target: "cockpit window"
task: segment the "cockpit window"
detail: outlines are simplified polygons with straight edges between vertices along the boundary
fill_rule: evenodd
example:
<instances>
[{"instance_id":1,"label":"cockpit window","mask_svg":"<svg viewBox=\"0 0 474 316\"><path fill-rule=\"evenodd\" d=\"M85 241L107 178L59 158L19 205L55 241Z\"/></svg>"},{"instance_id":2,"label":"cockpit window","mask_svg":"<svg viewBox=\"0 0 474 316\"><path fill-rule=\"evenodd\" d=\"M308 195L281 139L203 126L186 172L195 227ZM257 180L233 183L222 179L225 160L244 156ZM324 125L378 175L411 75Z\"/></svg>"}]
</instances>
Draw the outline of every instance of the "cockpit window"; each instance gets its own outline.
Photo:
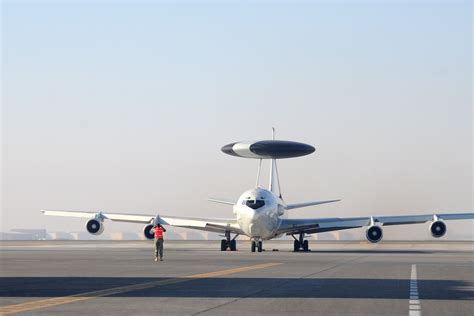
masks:
<instances>
[{"instance_id":1,"label":"cockpit window","mask_svg":"<svg viewBox=\"0 0 474 316\"><path fill-rule=\"evenodd\" d=\"M245 205L253 209L257 209L263 207L265 205L265 201L262 199L258 199L256 200L245 200Z\"/></svg>"}]
</instances>

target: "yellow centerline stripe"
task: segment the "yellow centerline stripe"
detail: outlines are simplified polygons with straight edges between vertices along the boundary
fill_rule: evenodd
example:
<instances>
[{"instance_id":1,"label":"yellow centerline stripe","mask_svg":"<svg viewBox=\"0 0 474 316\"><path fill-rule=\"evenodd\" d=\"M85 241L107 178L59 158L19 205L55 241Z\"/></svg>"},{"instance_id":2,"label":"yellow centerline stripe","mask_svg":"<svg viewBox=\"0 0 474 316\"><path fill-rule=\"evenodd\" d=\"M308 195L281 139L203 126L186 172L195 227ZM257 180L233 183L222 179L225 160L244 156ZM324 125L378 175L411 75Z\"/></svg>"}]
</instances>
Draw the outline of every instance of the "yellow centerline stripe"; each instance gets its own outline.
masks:
<instances>
[{"instance_id":1,"label":"yellow centerline stripe","mask_svg":"<svg viewBox=\"0 0 474 316\"><path fill-rule=\"evenodd\" d=\"M195 279L199 279L222 276L232 274L259 269L271 267L282 264L280 263L263 263L265 264L260 264L211 272L196 274L180 277L157 281L148 282L144 283L127 286L118 287L102 290L88 292L66 296L47 299L0 307L0 315L3 315L28 311L60 305L81 301L89 300L100 297L114 295L133 291L146 289L157 286L186 282Z\"/></svg>"}]
</instances>

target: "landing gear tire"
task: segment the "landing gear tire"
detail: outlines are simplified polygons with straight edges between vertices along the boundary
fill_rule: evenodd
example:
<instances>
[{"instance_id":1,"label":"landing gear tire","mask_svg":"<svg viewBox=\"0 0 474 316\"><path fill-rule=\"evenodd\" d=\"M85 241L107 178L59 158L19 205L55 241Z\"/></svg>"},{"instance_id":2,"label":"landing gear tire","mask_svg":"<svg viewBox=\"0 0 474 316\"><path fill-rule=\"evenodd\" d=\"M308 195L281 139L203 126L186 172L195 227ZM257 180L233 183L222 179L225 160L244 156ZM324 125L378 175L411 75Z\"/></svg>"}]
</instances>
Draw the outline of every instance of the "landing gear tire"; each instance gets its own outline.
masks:
<instances>
[{"instance_id":1,"label":"landing gear tire","mask_svg":"<svg viewBox=\"0 0 474 316\"><path fill-rule=\"evenodd\" d=\"M263 246L262 241L259 241L258 244L258 252L262 252L263 248Z\"/></svg>"},{"instance_id":2,"label":"landing gear tire","mask_svg":"<svg viewBox=\"0 0 474 316\"><path fill-rule=\"evenodd\" d=\"M309 241L304 239L304 233L300 233L299 235L299 239L295 238L292 234L292 236L294 239L294 252L298 252L302 250L302 251L307 252L309 251Z\"/></svg>"},{"instance_id":3,"label":"landing gear tire","mask_svg":"<svg viewBox=\"0 0 474 316\"><path fill-rule=\"evenodd\" d=\"M308 252L309 250L309 244L308 240L304 240L303 245L303 250L304 252Z\"/></svg>"},{"instance_id":4,"label":"landing gear tire","mask_svg":"<svg viewBox=\"0 0 474 316\"><path fill-rule=\"evenodd\" d=\"M228 246L227 244L227 240L223 239L221 241L221 251L226 251Z\"/></svg>"},{"instance_id":5,"label":"landing gear tire","mask_svg":"<svg viewBox=\"0 0 474 316\"><path fill-rule=\"evenodd\" d=\"M231 240L230 243L230 249L231 251L235 251L237 250L236 245L236 240L234 239L235 240Z\"/></svg>"},{"instance_id":6,"label":"landing gear tire","mask_svg":"<svg viewBox=\"0 0 474 316\"><path fill-rule=\"evenodd\" d=\"M299 252L300 248L300 244L299 241L295 240L294 241L294 252Z\"/></svg>"},{"instance_id":7,"label":"landing gear tire","mask_svg":"<svg viewBox=\"0 0 474 316\"><path fill-rule=\"evenodd\" d=\"M256 243L257 242L253 241L251 243L251 252L255 252L256 250Z\"/></svg>"}]
</instances>

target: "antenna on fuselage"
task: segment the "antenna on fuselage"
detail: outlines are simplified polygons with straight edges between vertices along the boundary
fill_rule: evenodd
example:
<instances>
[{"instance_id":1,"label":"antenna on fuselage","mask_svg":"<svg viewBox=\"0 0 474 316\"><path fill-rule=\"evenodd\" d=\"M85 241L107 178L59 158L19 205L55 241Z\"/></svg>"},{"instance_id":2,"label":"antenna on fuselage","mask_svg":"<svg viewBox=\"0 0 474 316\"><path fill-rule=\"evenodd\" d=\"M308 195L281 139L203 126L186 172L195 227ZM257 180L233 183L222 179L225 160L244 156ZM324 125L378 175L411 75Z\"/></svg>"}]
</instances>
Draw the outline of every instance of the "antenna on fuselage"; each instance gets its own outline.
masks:
<instances>
[{"instance_id":1,"label":"antenna on fuselage","mask_svg":"<svg viewBox=\"0 0 474 316\"><path fill-rule=\"evenodd\" d=\"M270 168L270 173L269 190L279 197L282 198L281 191L278 174L276 159L271 159Z\"/></svg>"},{"instance_id":2,"label":"antenna on fuselage","mask_svg":"<svg viewBox=\"0 0 474 316\"><path fill-rule=\"evenodd\" d=\"M259 180L261 171L262 159L259 159L259 163L257 175L256 182L256 187L260 186L259 185Z\"/></svg>"},{"instance_id":3,"label":"antenna on fuselage","mask_svg":"<svg viewBox=\"0 0 474 316\"><path fill-rule=\"evenodd\" d=\"M260 157L259 162L259 164L257 174L256 183L256 187L260 186L259 185L259 180L261 172L262 159ZM275 129L276 128L272 127L272 140L275 140ZM271 175L270 176L271 178Z\"/></svg>"},{"instance_id":4,"label":"antenna on fuselage","mask_svg":"<svg viewBox=\"0 0 474 316\"><path fill-rule=\"evenodd\" d=\"M269 190L281 198L282 198L277 168L276 159L271 159L270 166L270 167ZM276 128L272 127L272 140L275 140L275 129Z\"/></svg>"}]
</instances>

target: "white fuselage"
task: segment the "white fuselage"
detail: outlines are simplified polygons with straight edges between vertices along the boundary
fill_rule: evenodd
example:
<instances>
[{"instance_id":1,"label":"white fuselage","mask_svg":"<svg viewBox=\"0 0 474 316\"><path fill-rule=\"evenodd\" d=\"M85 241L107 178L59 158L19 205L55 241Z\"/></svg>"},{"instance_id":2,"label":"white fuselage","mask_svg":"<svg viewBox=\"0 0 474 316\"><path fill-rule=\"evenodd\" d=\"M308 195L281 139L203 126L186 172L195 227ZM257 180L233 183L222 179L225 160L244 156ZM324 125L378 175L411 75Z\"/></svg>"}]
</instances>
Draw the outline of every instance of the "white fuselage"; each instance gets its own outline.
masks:
<instances>
[{"instance_id":1,"label":"white fuselage","mask_svg":"<svg viewBox=\"0 0 474 316\"><path fill-rule=\"evenodd\" d=\"M266 240L277 237L276 231L279 227L281 222L281 218L284 218L286 214L286 206L280 197L276 196L270 191L259 187L247 191L242 194L233 208L233 211L236 216L237 222L244 233L251 238L257 240Z\"/></svg>"}]
</instances>

